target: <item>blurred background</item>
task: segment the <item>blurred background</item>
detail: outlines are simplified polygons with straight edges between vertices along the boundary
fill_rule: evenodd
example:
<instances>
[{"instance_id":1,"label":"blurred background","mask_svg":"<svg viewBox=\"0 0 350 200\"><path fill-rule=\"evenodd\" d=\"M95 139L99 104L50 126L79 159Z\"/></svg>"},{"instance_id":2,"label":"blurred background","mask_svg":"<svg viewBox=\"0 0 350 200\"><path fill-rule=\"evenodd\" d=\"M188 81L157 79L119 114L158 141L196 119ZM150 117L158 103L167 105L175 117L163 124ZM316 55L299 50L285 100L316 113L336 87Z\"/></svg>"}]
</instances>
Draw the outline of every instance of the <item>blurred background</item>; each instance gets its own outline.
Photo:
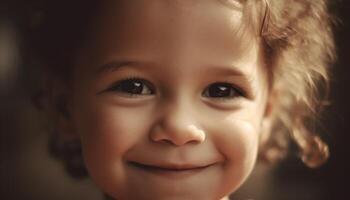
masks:
<instances>
[{"instance_id":1,"label":"blurred background","mask_svg":"<svg viewBox=\"0 0 350 200\"><path fill-rule=\"evenodd\" d=\"M0 3L0 199L9 200L18 200L22 199L31 200L74 200L78 199L91 200L102 200L103 196L89 179L78 180L70 178L65 172L63 166L48 154L48 128L43 125L44 117L33 105L31 98L40 83L38 76L39 72L26 66L21 60L20 46L26 33L21 28L21 18L19 17L24 5L15 1L7 2L3 0ZM318 169L310 169L304 166L295 156L291 156L278 165L272 167L259 163L252 175L239 191L231 197L235 200L316 200L349 199L347 190L350 184L346 181L350 179L349 170L350 156L350 106L350 72L349 68L350 60L350 2L337 0L337 5L334 9L338 15L338 24L335 32L338 52L338 60L334 68L332 77L331 106L327 108L322 120L324 124L321 132L324 132L326 141L330 144L331 156L329 162Z\"/></svg>"}]
</instances>

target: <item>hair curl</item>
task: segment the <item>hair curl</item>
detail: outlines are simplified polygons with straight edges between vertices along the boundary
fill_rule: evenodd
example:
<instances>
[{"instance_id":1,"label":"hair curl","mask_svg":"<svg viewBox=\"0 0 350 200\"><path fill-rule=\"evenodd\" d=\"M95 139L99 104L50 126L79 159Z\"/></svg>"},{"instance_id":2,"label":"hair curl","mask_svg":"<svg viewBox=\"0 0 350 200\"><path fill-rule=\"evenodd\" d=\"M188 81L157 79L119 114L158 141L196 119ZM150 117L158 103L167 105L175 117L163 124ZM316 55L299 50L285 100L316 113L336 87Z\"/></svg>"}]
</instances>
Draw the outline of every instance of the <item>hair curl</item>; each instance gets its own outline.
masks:
<instances>
[{"instance_id":1,"label":"hair curl","mask_svg":"<svg viewBox=\"0 0 350 200\"><path fill-rule=\"evenodd\" d=\"M287 150L287 142L289 138L296 142L302 160L308 167L317 167L324 163L329 157L329 151L328 147L315 132L315 124L318 120L319 114L324 106L328 104L329 84L329 77L330 67L335 60L335 48L333 39L332 24L333 18L330 13L327 0L265 0L265 13L261 30L262 37L267 47L267 56L269 59L269 65L272 69L271 72L273 84L273 90L277 91L278 97L275 121L273 130L271 140L266 147L262 149L265 153L265 158L272 159L281 155Z\"/></svg>"},{"instance_id":2,"label":"hair curl","mask_svg":"<svg viewBox=\"0 0 350 200\"><path fill-rule=\"evenodd\" d=\"M321 109L327 102L329 90L329 70L335 59L335 50L332 30L333 20L327 0L241 0L244 6L244 19L262 39L268 67L271 89L279 93L274 114L274 125L271 132L271 137L265 146L260 149L260 158L271 161L284 157L288 151L289 141L294 141L299 148L299 155L304 163L310 167L317 167L324 163L329 155L328 147L315 132L314 125ZM25 30L27 36L25 52L26 58L40 58L31 64L45 66L41 69L48 73L48 77L68 79L74 58L75 53L81 44L85 32L90 21L97 9L99 1L87 0L83 2L77 1L49 1L37 0L28 15L34 16ZM81 159L81 150L79 146L66 144L53 135L53 142L49 143L53 154L64 162L71 175L80 177L85 175L86 170ZM34 102L42 102L43 97L48 94L49 87L45 87L36 97ZM229 1L239 1L237 0L225 0ZM72 147L67 149L67 145Z\"/></svg>"}]
</instances>

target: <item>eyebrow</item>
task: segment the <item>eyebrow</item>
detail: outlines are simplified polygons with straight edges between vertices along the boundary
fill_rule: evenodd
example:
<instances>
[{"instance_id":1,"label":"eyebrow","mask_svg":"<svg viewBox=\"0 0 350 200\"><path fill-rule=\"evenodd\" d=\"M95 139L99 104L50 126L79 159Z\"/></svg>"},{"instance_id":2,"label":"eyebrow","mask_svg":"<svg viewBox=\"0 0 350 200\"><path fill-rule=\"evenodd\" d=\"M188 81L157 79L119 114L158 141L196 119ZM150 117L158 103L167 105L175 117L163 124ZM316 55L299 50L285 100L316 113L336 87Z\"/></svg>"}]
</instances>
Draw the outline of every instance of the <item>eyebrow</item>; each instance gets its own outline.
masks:
<instances>
[{"instance_id":1,"label":"eyebrow","mask_svg":"<svg viewBox=\"0 0 350 200\"><path fill-rule=\"evenodd\" d=\"M148 63L143 63L135 61L128 61L124 60L126 61L114 61L103 65L96 70L97 75L98 74L101 74L107 72L112 72L117 70L123 67L130 66L134 65L133 66L142 64L146 64Z\"/></svg>"},{"instance_id":2,"label":"eyebrow","mask_svg":"<svg viewBox=\"0 0 350 200\"><path fill-rule=\"evenodd\" d=\"M246 77L248 81L248 74L247 74L243 71L239 69L240 68L234 65L212 65L208 67L208 71L209 71L213 74L217 74L230 75L242 77Z\"/></svg>"},{"instance_id":3,"label":"eyebrow","mask_svg":"<svg viewBox=\"0 0 350 200\"><path fill-rule=\"evenodd\" d=\"M123 60L125 61L114 61L103 65L96 70L97 75L98 74L108 72L112 72L124 67L131 66L146 66L151 64L147 62L131 61ZM248 79L248 75L237 67L233 65L208 65L210 66L206 68L212 73L215 74L215 72L217 72L216 74L232 75L234 76L245 77L249 83L252 80Z\"/></svg>"}]
</instances>

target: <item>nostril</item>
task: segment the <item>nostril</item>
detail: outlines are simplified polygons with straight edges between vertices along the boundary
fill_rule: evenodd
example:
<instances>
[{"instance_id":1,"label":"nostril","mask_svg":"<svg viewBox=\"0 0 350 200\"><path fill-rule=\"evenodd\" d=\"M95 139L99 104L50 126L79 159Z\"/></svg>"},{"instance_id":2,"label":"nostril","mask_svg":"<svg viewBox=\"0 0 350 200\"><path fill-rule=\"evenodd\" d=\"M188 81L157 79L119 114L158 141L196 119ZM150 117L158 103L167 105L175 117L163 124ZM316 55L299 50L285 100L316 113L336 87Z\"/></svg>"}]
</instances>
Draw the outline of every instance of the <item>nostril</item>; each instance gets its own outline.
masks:
<instances>
[{"instance_id":1,"label":"nostril","mask_svg":"<svg viewBox=\"0 0 350 200\"><path fill-rule=\"evenodd\" d=\"M166 139L162 139L160 142L167 144L173 145L177 145L175 144L170 140Z\"/></svg>"}]
</instances>

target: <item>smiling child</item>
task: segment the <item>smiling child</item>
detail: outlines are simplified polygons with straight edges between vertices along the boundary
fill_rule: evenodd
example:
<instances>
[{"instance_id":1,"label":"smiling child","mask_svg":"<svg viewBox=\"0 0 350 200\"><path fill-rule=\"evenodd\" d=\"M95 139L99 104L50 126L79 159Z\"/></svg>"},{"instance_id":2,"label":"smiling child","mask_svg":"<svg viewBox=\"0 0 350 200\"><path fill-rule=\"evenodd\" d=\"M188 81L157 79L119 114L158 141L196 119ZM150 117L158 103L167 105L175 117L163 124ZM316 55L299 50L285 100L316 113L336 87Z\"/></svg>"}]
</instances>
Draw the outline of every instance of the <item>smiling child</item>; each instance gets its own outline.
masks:
<instances>
[{"instance_id":1,"label":"smiling child","mask_svg":"<svg viewBox=\"0 0 350 200\"><path fill-rule=\"evenodd\" d=\"M270 160L283 155L289 140L293 140L300 148L301 159L311 168L322 164L328 156L328 149L315 133L309 132L309 124L322 104L322 85L328 84L328 68L333 60L333 40L326 0L124 0L90 1L50 1L42 10L47 10L37 24L31 42L48 77L45 93L48 98L48 107L55 125L57 141L63 143L61 152L66 152L64 143L78 142L81 146L84 163L89 175L102 191L115 199L148 199L213 200L228 199L228 195L238 189L251 173L258 156ZM73 166L71 156L62 155L68 168Z\"/></svg>"}]
</instances>

